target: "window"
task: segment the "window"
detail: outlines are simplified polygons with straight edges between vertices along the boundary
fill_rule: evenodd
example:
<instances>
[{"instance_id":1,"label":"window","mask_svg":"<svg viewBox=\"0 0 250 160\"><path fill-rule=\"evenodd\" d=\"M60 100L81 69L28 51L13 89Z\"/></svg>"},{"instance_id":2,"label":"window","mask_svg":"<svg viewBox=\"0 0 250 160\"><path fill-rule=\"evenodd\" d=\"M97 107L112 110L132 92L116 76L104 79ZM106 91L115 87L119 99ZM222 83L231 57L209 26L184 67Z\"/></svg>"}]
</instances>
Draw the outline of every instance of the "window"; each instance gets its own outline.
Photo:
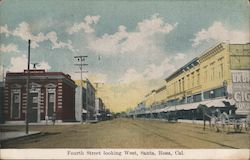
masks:
<instances>
[{"instance_id":1,"label":"window","mask_svg":"<svg viewBox=\"0 0 250 160\"><path fill-rule=\"evenodd\" d=\"M179 81L179 92L181 92L181 78Z\"/></svg>"},{"instance_id":2,"label":"window","mask_svg":"<svg viewBox=\"0 0 250 160\"><path fill-rule=\"evenodd\" d=\"M196 70L196 76L197 74L196 81L196 85L198 86L200 83L200 75L199 70L200 69Z\"/></svg>"},{"instance_id":3,"label":"window","mask_svg":"<svg viewBox=\"0 0 250 160\"><path fill-rule=\"evenodd\" d=\"M180 100L179 103L180 104L184 104L185 102L185 98L184 98Z\"/></svg>"},{"instance_id":4,"label":"window","mask_svg":"<svg viewBox=\"0 0 250 160\"><path fill-rule=\"evenodd\" d=\"M188 74L187 76L187 87L189 90L190 86L190 79Z\"/></svg>"},{"instance_id":5,"label":"window","mask_svg":"<svg viewBox=\"0 0 250 160\"><path fill-rule=\"evenodd\" d=\"M185 85L184 80L184 76L182 79L182 90L184 91L185 90L185 86L183 85Z\"/></svg>"},{"instance_id":6,"label":"window","mask_svg":"<svg viewBox=\"0 0 250 160\"><path fill-rule=\"evenodd\" d=\"M197 77L197 85L200 85L200 74L198 72Z\"/></svg>"},{"instance_id":7,"label":"window","mask_svg":"<svg viewBox=\"0 0 250 160\"><path fill-rule=\"evenodd\" d=\"M222 97L226 95L226 92L224 87L222 87L220 88L204 92L203 95L204 99L209 99L218 97Z\"/></svg>"},{"instance_id":8,"label":"window","mask_svg":"<svg viewBox=\"0 0 250 160\"><path fill-rule=\"evenodd\" d=\"M193 102L200 102L202 99L201 94L195 94L197 95L193 95Z\"/></svg>"},{"instance_id":9,"label":"window","mask_svg":"<svg viewBox=\"0 0 250 160\"><path fill-rule=\"evenodd\" d=\"M209 99L210 97L210 91L206 91L208 92L204 92L203 95L204 99Z\"/></svg>"},{"instance_id":10,"label":"window","mask_svg":"<svg viewBox=\"0 0 250 160\"><path fill-rule=\"evenodd\" d=\"M188 97L187 98L187 103L192 103L193 102L193 98L194 97L190 96Z\"/></svg>"},{"instance_id":11,"label":"window","mask_svg":"<svg viewBox=\"0 0 250 160\"><path fill-rule=\"evenodd\" d=\"M220 64L220 69L221 77L219 78L223 78L223 64Z\"/></svg>"},{"instance_id":12,"label":"window","mask_svg":"<svg viewBox=\"0 0 250 160\"><path fill-rule=\"evenodd\" d=\"M191 73L192 77L190 78L192 78L192 82L190 83L192 83L192 87L194 87L194 81L195 83L194 76L194 72Z\"/></svg>"},{"instance_id":13,"label":"window","mask_svg":"<svg viewBox=\"0 0 250 160\"><path fill-rule=\"evenodd\" d=\"M214 92L214 96L217 97L221 97L225 96L225 88L223 87L221 88L215 89Z\"/></svg>"},{"instance_id":14,"label":"window","mask_svg":"<svg viewBox=\"0 0 250 160\"><path fill-rule=\"evenodd\" d=\"M214 66L215 62L213 62L210 64L212 72L211 75L211 79L212 81L215 77L215 70Z\"/></svg>"},{"instance_id":15,"label":"window","mask_svg":"<svg viewBox=\"0 0 250 160\"><path fill-rule=\"evenodd\" d=\"M204 69L204 81L205 83L208 79L207 66L205 66Z\"/></svg>"},{"instance_id":16,"label":"window","mask_svg":"<svg viewBox=\"0 0 250 160\"><path fill-rule=\"evenodd\" d=\"M216 68L212 67L211 80L215 79L214 78L215 69Z\"/></svg>"}]
</instances>

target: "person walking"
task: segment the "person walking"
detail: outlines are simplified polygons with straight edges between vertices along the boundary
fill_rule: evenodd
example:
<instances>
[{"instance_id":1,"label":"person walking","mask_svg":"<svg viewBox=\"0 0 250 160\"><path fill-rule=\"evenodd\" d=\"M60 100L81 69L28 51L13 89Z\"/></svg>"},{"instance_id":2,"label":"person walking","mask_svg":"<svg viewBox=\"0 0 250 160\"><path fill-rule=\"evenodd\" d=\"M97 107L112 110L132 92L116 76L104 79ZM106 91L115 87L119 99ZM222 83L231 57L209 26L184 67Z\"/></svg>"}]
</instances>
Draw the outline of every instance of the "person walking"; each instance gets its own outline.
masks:
<instances>
[{"instance_id":1,"label":"person walking","mask_svg":"<svg viewBox=\"0 0 250 160\"><path fill-rule=\"evenodd\" d=\"M53 112L52 119L53 125L55 125L56 118L56 114L57 113Z\"/></svg>"}]
</instances>

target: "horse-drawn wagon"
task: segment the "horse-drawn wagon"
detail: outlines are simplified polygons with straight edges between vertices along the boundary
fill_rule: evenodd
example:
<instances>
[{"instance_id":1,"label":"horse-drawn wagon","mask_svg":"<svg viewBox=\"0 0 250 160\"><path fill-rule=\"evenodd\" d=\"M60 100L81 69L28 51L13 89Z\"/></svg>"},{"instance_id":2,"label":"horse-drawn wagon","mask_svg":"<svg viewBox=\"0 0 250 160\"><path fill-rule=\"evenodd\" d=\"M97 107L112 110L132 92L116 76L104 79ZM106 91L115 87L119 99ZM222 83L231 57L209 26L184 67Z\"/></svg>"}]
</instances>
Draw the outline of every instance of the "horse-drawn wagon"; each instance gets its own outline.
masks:
<instances>
[{"instance_id":1,"label":"horse-drawn wagon","mask_svg":"<svg viewBox=\"0 0 250 160\"><path fill-rule=\"evenodd\" d=\"M235 110L238 108L232 107L229 111L229 113L225 112L220 113L222 112L217 108L212 107L210 108L209 108L205 105L201 105L197 108L200 109L203 113L204 129L205 131L205 127L206 121L209 121L209 125L211 129L215 130L217 132L221 131L226 132L233 132L231 131L237 132L241 132L243 128L244 129L247 131L249 129L250 125L250 115L240 115L235 113Z\"/></svg>"}]
</instances>

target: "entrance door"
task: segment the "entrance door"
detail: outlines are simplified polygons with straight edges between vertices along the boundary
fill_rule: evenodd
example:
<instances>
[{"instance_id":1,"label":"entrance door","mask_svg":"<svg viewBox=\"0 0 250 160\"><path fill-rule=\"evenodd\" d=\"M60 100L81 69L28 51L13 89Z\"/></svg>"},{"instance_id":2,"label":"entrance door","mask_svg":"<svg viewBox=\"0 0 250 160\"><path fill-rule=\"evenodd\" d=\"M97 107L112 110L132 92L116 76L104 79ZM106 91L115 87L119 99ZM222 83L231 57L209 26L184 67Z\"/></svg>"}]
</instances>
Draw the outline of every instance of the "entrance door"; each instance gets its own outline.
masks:
<instances>
[{"instance_id":1,"label":"entrance door","mask_svg":"<svg viewBox=\"0 0 250 160\"><path fill-rule=\"evenodd\" d=\"M47 102L48 106L48 117L52 117L54 112L55 112L54 108L55 102L55 94L53 93L48 93L48 104Z\"/></svg>"},{"instance_id":2,"label":"entrance door","mask_svg":"<svg viewBox=\"0 0 250 160\"><path fill-rule=\"evenodd\" d=\"M38 93L30 93L30 98L29 113L29 118L28 116L29 122L37 122L38 118L38 101L39 103L38 98Z\"/></svg>"},{"instance_id":3,"label":"entrance door","mask_svg":"<svg viewBox=\"0 0 250 160\"><path fill-rule=\"evenodd\" d=\"M18 93L13 93L12 100L12 113L11 117L14 118L19 118L20 112L19 114L20 100L20 94Z\"/></svg>"}]
</instances>

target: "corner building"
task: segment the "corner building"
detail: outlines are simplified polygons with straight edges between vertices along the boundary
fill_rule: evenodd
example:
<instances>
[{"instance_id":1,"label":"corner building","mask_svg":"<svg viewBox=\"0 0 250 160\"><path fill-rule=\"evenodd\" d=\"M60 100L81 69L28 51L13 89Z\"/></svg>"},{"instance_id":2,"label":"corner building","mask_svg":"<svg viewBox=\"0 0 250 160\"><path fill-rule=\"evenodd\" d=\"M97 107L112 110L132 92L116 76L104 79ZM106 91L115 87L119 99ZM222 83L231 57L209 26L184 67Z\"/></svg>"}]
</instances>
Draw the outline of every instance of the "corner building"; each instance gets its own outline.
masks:
<instances>
[{"instance_id":1,"label":"corner building","mask_svg":"<svg viewBox=\"0 0 250 160\"><path fill-rule=\"evenodd\" d=\"M70 77L70 76L61 72L45 72L45 70L30 70L30 90L29 99L28 118L29 122L39 122L51 120L52 116L55 111L56 115L57 122L64 121L75 121L75 88L76 86L74 82ZM26 83L27 79L27 71L25 70L24 72L6 73L5 90L5 96L4 111L5 121L10 122L25 121L26 108L27 104L27 87Z\"/></svg>"}]
</instances>

